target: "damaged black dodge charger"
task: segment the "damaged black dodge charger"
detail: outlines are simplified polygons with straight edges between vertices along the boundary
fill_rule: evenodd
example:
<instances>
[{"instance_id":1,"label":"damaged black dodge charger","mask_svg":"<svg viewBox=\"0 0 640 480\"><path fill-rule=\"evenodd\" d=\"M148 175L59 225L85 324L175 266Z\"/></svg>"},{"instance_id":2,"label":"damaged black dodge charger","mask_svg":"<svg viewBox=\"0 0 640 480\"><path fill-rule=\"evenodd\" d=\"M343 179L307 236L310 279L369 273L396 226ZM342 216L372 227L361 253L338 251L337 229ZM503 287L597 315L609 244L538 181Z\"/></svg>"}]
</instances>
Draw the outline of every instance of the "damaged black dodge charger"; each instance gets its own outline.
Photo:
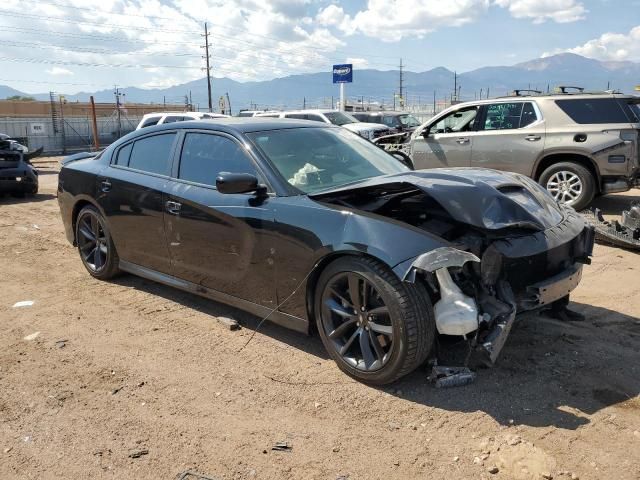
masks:
<instances>
[{"instance_id":1,"label":"damaged black dodge charger","mask_svg":"<svg viewBox=\"0 0 640 480\"><path fill-rule=\"evenodd\" d=\"M121 270L226 303L305 333L316 327L329 354L346 373L371 384L387 384L412 371L433 355L436 335L455 336L467 342L477 360L494 363L518 312L564 304L581 279L582 264L589 263L593 245L593 230L570 208L559 206L541 186L521 175L478 169L410 171L387 153L344 129L310 122L260 119L228 119L168 124L138 131L126 136L95 157L77 156L66 161L59 175L58 199L68 239L78 248L82 262L93 277L109 279Z\"/></svg>"}]
</instances>

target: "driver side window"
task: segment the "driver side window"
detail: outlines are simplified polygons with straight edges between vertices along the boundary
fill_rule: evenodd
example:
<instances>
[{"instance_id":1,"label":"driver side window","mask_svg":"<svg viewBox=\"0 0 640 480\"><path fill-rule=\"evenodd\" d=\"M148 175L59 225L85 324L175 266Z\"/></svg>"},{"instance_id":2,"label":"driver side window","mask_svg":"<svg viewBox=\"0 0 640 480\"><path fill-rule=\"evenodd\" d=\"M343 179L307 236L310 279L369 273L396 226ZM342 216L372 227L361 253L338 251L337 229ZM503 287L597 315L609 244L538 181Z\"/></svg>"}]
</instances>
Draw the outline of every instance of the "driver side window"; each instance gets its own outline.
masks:
<instances>
[{"instance_id":1,"label":"driver side window","mask_svg":"<svg viewBox=\"0 0 640 480\"><path fill-rule=\"evenodd\" d=\"M454 111L441 119L431 128L431 133L435 133L439 134L444 133L451 133L464 132L473 130L475 120L478 110L478 106L473 106Z\"/></svg>"}]
</instances>

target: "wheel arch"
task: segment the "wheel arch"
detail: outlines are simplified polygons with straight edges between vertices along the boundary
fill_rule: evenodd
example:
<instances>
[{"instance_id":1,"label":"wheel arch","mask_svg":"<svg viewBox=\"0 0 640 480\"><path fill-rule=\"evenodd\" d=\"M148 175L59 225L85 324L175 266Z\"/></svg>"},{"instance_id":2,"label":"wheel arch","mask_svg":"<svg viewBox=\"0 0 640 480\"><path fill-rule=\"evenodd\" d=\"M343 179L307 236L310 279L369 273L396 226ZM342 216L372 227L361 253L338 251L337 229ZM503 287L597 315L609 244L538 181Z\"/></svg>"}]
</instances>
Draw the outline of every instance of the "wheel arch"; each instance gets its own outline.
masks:
<instances>
[{"instance_id":1,"label":"wheel arch","mask_svg":"<svg viewBox=\"0 0 640 480\"><path fill-rule=\"evenodd\" d=\"M73 234L73 245L77 247L76 227L76 223L80 212L83 208L87 206L91 206L97 209L102 214L102 210L97 203L88 197L82 197L76 201L73 207L71 215L71 222Z\"/></svg>"},{"instance_id":2,"label":"wheel arch","mask_svg":"<svg viewBox=\"0 0 640 480\"><path fill-rule=\"evenodd\" d=\"M341 258L349 257L366 258L382 263L391 269L387 262L380 258L367 253L355 250L343 250L329 253L318 261L313 271L309 277L306 284L306 303L307 317L309 320L309 334L315 333L317 326L317 322L314 309L316 290L319 279L325 269L333 262Z\"/></svg>"},{"instance_id":3,"label":"wheel arch","mask_svg":"<svg viewBox=\"0 0 640 480\"><path fill-rule=\"evenodd\" d=\"M601 178L597 164L593 159L586 155L577 153L559 152L561 153L553 153L541 158L536 166L533 177L538 182L542 174L546 169L555 164L563 162L573 162L582 165L590 171L594 177L597 191L600 192Z\"/></svg>"}]
</instances>

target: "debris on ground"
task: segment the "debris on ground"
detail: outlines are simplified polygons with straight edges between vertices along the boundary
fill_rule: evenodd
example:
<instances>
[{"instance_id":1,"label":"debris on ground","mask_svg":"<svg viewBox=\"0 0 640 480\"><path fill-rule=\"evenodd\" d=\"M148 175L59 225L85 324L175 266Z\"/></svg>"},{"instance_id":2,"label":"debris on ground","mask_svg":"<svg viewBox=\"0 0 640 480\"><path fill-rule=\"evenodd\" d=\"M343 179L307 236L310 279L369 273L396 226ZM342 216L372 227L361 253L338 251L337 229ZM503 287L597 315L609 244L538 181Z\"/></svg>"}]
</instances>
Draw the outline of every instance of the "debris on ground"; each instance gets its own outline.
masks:
<instances>
[{"instance_id":1,"label":"debris on ground","mask_svg":"<svg viewBox=\"0 0 640 480\"><path fill-rule=\"evenodd\" d=\"M40 331L38 331L24 337L23 339L26 341L32 341L36 339L40 334Z\"/></svg>"},{"instance_id":2,"label":"debris on ground","mask_svg":"<svg viewBox=\"0 0 640 480\"><path fill-rule=\"evenodd\" d=\"M292 449L292 445L288 444L290 443L286 441L280 441L282 442L277 442L272 446L272 450L277 451L291 451Z\"/></svg>"},{"instance_id":3,"label":"debris on ground","mask_svg":"<svg viewBox=\"0 0 640 480\"><path fill-rule=\"evenodd\" d=\"M596 232L596 241L602 243L629 249L640 250L640 203L633 202L628 210L623 211L621 217L621 221L615 220L612 222L606 220L603 215L601 210L597 208L580 212L595 228Z\"/></svg>"},{"instance_id":4,"label":"debris on ground","mask_svg":"<svg viewBox=\"0 0 640 480\"><path fill-rule=\"evenodd\" d=\"M475 381L477 374L469 369L468 367L450 367L434 365L430 374L428 380L434 383L435 388L446 388L466 385Z\"/></svg>"},{"instance_id":5,"label":"debris on ground","mask_svg":"<svg viewBox=\"0 0 640 480\"><path fill-rule=\"evenodd\" d=\"M239 330L240 326L237 320L231 318L225 317L216 317L219 323L225 327L232 331Z\"/></svg>"},{"instance_id":6,"label":"debris on ground","mask_svg":"<svg viewBox=\"0 0 640 480\"><path fill-rule=\"evenodd\" d=\"M66 339L63 339L56 341L55 344L56 347L61 348L65 347L68 340Z\"/></svg>"},{"instance_id":7,"label":"debris on ground","mask_svg":"<svg viewBox=\"0 0 640 480\"><path fill-rule=\"evenodd\" d=\"M176 478L176 480L219 480L215 478L203 475L190 471L184 471L186 472L179 473Z\"/></svg>"},{"instance_id":8,"label":"debris on ground","mask_svg":"<svg viewBox=\"0 0 640 480\"><path fill-rule=\"evenodd\" d=\"M149 453L148 449L139 449L131 452L130 452L128 456L131 458L139 458L145 455L148 455Z\"/></svg>"},{"instance_id":9,"label":"debris on ground","mask_svg":"<svg viewBox=\"0 0 640 480\"><path fill-rule=\"evenodd\" d=\"M12 308L16 308L29 307L33 305L34 303L35 302L31 300L27 300L25 301L20 301L15 303L12 307Z\"/></svg>"}]
</instances>

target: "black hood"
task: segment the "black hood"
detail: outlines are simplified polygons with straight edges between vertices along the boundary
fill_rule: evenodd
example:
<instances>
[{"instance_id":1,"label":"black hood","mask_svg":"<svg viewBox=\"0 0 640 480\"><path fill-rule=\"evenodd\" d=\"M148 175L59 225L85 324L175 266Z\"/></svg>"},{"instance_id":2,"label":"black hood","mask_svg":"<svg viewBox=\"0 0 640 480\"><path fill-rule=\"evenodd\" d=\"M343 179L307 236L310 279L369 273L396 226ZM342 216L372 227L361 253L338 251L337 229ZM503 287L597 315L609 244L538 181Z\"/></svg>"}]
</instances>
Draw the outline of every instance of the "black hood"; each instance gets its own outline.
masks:
<instances>
[{"instance_id":1,"label":"black hood","mask_svg":"<svg viewBox=\"0 0 640 480\"><path fill-rule=\"evenodd\" d=\"M455 220L485 230L497 230L516 227L542 231L557 225L563 218L561 207L542 187L523 175L486 169L464 168L422 170L376 177L354 184L310 195L314 199L320 199L342 193L356 194L360 192L368 194L378 192L382 195L388 189L395 189L404 187L419 189L432 198Z\"/></svg>"}]
</instances>

